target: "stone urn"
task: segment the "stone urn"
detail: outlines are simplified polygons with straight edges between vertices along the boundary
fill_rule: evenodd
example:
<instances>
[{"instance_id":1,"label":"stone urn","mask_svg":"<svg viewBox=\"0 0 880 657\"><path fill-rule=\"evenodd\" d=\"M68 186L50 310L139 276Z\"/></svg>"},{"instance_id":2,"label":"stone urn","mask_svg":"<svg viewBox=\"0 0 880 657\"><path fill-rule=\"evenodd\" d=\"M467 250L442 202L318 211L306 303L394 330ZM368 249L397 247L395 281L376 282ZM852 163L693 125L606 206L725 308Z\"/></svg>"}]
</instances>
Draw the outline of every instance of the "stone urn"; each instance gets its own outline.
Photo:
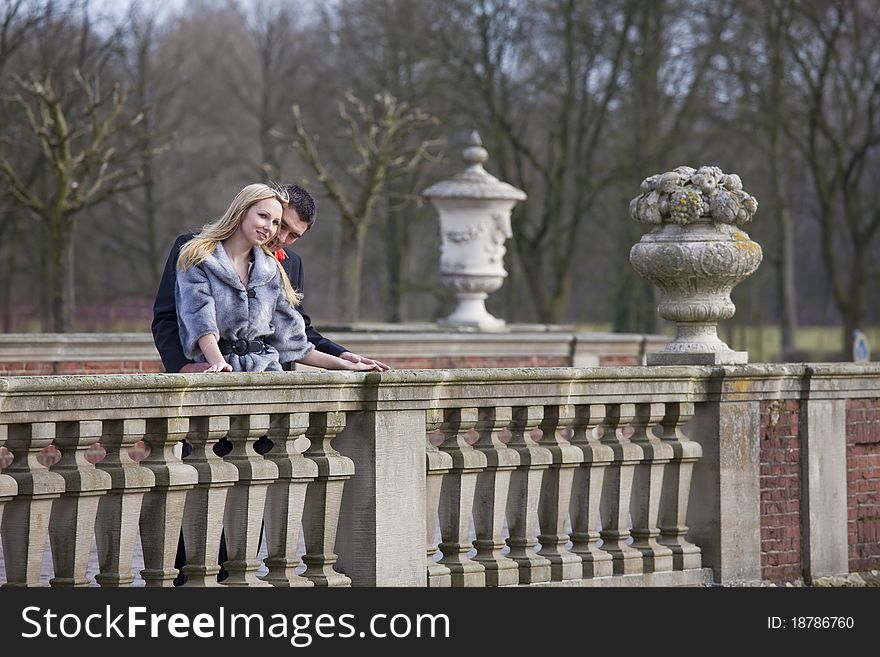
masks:
<instances>
[{"instance_id":1,"label":"stone urn","mask_svg":"<svg viewBox=\"0 0 880 657\"><path fill-rule=\"evenodd\" d=\"M698 169L683 166L645 179L641 185L642 194L631 201L630 212L633 219L653 227L630 251L630 260L636 271L660 288L659 315L677 323L677 336L662 352L647 354L648 365L697 364L719 365L748 363L748 353L733 351L717 336L717 322L732 318L736 309L730 297L732 288L756 271L762 260L762 248L738 227L751 220L757 208L757 200L744 191L738 174L726 174L717 167L705 166Z\"/></svg>"},{"instance_id":2,"label":"stone urn","mask_svg":"<svg viewBox=\"0 0 880 657\"><path fill-rule=\"evenodd\" d=\"M506 331L505 320L490 315L485 306L487 296L501 287L507 274L504 267L505 243L512 235L510 213L516 202L527 198L524 192L492 176L483 167L489 156L477 133L473 131L469 144L462 153L467 169L448 180L440 182L424 190L421 195L431 201L439 215L441 239L440 277L443 284L452 288L456 292L457 305L451 314L437 323L442 326L483 331Z\"/></svg>"}]
</instances>

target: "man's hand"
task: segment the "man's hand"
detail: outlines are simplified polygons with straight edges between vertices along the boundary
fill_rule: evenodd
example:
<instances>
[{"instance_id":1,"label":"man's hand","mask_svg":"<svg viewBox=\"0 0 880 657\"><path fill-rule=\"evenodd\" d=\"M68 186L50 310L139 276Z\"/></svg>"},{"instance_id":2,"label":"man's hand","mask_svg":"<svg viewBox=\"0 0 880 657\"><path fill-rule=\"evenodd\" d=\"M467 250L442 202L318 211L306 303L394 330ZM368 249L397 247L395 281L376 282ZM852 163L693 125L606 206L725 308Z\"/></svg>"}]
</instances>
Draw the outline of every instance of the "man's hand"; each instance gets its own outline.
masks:
<instances>
[{"instance_id":1,"label":"man's hand","mask_svg":"<svg viewBox=\"0 0 880 657\"><path fill-rule=\"evenodd\" d=\"M350 351L346 351L339 355L339 358L355 363L360 363L366 365L373 366L373 369L380 371L387 371L391 369L388 365L380 361L361 356Z\"/></svg>"},{"instance_id":2,"label":"man's hand","mask_svg":"<svg viewBox=\"0 0 880 657\"><path fill-rule=\"evenodd\" d=\"M200 362L196 363L189 363L185 365L180 369L179 373L201 373L206 371L210 366L210 364L206 362Z\"/></svg>"}]
</instances>

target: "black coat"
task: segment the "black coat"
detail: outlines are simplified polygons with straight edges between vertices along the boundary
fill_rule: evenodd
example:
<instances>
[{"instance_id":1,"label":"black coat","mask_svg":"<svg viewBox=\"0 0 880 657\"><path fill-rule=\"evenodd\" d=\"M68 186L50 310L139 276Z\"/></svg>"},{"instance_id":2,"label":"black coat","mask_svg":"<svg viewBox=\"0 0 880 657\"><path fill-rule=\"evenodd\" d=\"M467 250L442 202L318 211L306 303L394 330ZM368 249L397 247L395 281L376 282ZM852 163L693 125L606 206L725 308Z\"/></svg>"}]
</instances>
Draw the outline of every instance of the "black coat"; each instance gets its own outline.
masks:
<instances>
[{"instance_id":1,"label":"black coat","mask_svg":"<svg viewBox=\"0 0 880 657\"><path fill-rule=\"evenodd\" d=\"M185 234L177 238L167 259L154 304L154 315L151 328L155 344L167 372L179 372L182 367L191 362L184 355L180 339L175 301L176 263L182 246L194 237L194 234ZM304 320L308 339L318 351L338 356L348 349L322 336L311 324L310 318L301 305L298 309ZM303 268L301 258L291 250L284 249L288 256L281 264L289 276L292 286L300 292L303 288Z\"/></svg>"}]
</instances>

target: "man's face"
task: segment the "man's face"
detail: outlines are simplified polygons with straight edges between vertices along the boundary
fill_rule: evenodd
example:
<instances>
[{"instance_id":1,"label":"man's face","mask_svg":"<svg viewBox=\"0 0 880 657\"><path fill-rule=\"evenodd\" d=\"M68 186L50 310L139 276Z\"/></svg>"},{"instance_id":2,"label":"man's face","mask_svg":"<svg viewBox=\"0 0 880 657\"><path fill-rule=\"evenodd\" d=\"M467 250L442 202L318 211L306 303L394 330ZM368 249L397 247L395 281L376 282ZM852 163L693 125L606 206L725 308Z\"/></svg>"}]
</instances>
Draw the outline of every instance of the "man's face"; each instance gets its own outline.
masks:
<instances>
[{"instance_id":1,"label":"man's face","mask_svg":"<svg viewBox=\"0 0 880 657\"><path fill-rule=\"evenodd\" d=\"M289 207L283 211L281 224L274 241L269 244L269 248L274 250L292 245L295 242L310 228L310 225L300 219L298 214L294 208Z\"/></svg>"}]
</instances>

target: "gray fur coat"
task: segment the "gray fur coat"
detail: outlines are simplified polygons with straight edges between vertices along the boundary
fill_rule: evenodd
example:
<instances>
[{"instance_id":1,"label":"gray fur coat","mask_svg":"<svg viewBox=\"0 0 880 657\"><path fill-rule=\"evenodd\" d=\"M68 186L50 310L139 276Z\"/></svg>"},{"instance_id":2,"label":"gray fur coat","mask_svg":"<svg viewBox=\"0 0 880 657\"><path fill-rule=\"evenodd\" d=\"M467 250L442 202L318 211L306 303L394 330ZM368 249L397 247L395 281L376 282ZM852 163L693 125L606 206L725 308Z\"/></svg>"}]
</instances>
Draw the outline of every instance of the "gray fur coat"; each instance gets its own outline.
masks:
<instances>
[{"instance_id":1,"label":"gray fur coat","mask_svg":"<svg viewBox=\"0 0 880 657\"><path fill-rule=\"evenodd\" d=\"M206 260L184 272L177 272L175 295L181 342L186 357L196 362L207 361L198 346L198 339L209 333L226 340L265 338L268 349L263 353L249 353L242 356L232 353L224 356L234 371L275 371L283 369L281 364L301 359L313 350L313 345L307 340L303 318L289 303L285 296L279 269L273 258L258 247L252 249L253 262L249 278L249 288L245 287L235 270L223 246L221 242Z\"/></svg>"}]
</instances>

